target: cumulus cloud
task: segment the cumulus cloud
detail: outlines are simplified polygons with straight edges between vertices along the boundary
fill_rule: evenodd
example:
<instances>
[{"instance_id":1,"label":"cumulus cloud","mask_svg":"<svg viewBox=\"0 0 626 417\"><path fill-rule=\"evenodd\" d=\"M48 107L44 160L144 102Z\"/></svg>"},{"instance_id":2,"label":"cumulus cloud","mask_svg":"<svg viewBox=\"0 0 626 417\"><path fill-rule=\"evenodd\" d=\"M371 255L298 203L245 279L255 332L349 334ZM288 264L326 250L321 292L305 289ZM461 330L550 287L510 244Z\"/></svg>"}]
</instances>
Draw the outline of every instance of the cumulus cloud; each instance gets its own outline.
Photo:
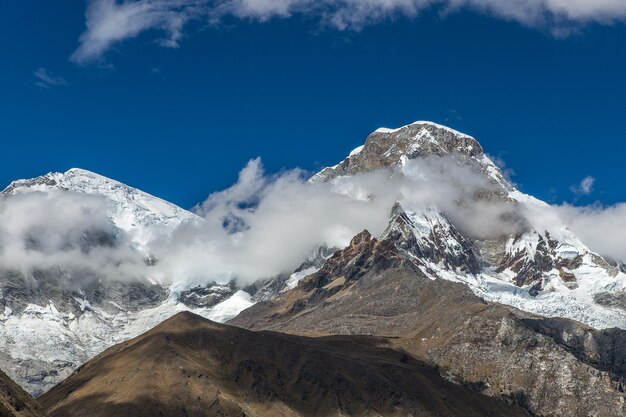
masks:
<instances>
[{"instance_id":1,"label":"cumulus cloud","mask_svg":"<svg viewBox=\"0 0 626 417\"><path fill-rule=\"evenodd\" d=\"M162 37L157 41L164 46L177 47L182 37L185 27L190 21L210 22L217 25L226 17L261 21L296 16L304 16L319 20L322 25L341 30L356 30L381 21L402 17L412 18L427 10L435 10L444 15L464 10L469 10L520 23L526 26L552 31L556 35L564 35L588 23L609 24L626 21L626 3L621 0L450 0L123 0L89 0L86 12L86 30L80 37L80 45L70 58L76 63L86 63L100 59L107 50L117 43L150 30L160 31Z\"/></svg>"},{"instance_id":2,"label":"cumulus cloud","mask_svg":"<svg viewBox=\"0 0 626 417\"><path fill-rule=\"evenodd\" d=\"M178 229L169 241L155 242L153 249L165 274L202 282L210 274L212 280L225 281L236 278L243 282L251 282L257 279L270 277L282 272L292 271L321 244L331 247L344 247L354 235L367 228L376 233L382 232L393 203L386 195L379 198L361 198L360 192L369 194L371 190L365 191L355 184L352 189L340 189L329 183L313 184L306 181L306 175L300 170L289 171L278 176L265 175L259 159L250 162L240 173L238 182L228 189L212 195L194 210L207 221L200 225L186 225Z\"/></svg>"},{"instance_id":3,"label":"cumulus cloud","mask_svg":"<svg viewBox=\"0 0 626 417\"><path fill-rule=\"evenodd\" d=\"M33 73L36 79L35 85L41 89L45 89L56 86L67 86L68 84L66 80L62 77L56 76L49 71L44 68L40 67L35 71Z\"/></svg>"},{"instance_id":4,"label":"cumulus cloud","mask_svg":"<svg viewBox=\"0 0 626 417\"><path fill-rule=\"evenodd\" d=\"M28 274L37 269L58 267L72 271L89 271L117 279L150 278L164 282L192 283L227 282L233 279L246 283L295 270L318 246L345 247L353 236L365 229L379 236L387 226L391 209L397 200L408 210L421 210L436 205L466 233L475 237L514 231L506 216L511 207L503 202L477 202L473 197L476 190L490 190L494 185L455 159L434 157L406 162L403 175L386 169L337 179L332 182L309 182L307 173L297 169L274 175L266 174L259 159L252 160L241 171L237 182L225 190L214 193L194 209L205 221L184 223L169 236L162 236L144 245L138 245L109 219L110 208L104 198L63 191L35 192L0 198L0 265ZM149 266L145 260L150 255L159 261Z\"/></svg>"},{"instance_id":5,"label":"cumulus cloud","mask_svg":"<svg viewBox=\"0 0 626 417\"><path fill-rule=\"evenodd\" d=\"M595 182L595 178L591 176L587 176L581 180L581 182L577 185L570 186L570 190L574 193L578 195L588 195L592 193Z\"/></svg>"},{"instance_id":6,"label":"cumulus cloud","mask_svg":"<svg viewBox=\"0 0 626 417\"><path fill-rule=\"evenodd\" d=\"M299 170L289 171L277 176L265 175L260 159L252 160L240 173L237 183L223 191L213 194L194 210L207 221L200 225L185 225L177 230L170 240L159 240L152 248L165 274L201 283L209 274L213 280L226 281L236 278L244 283L292 271L319 246L345 247L353 236L366 229L376 236L381 234L387 226L392 207L397 200L409 211L420 211L435 206L442 211L466 234L475 237L492 237L519 231L523 225L514 218L514 208L502 200L481 201L474 198L476 190L493 191L494 185L455 158L432 157L406 162L402 175L387 169L338 178L331 182L309 182L305 173Z\"/></svg>"},{"instance_id":7,"label":"cumulus cloud","mask_svg":"<svg viewBox=\"0 0 626 417\"><path fill-rule=\"evenodd\" d=\"M252 160L240 173L237 183L225 190L213 194L194 210L207 221L202 227L187 225L178 230L170 241L161 241L162 247L155 250L169 275L185 277L202 281L209 270L213 279L226 281L235 278L248 282L292 271L318 246L345 247L354 235L367 228L376 237L387 228L390 210L398 200L406 210L420 212L432 206L443 212L464 235L474 238L486 239L520 233L531 227L539 231L556 230L566 226L594 251L615 259L626 259L626 245L619 241L626 230L626 204L607 208L595 207L551 206L531 198L529 203L522 206L513 205L500 198L475 198L478 190L482 195L497 191L494 185L463 162L462 157L433 157L407 161L400 173L385 169L336 179L331 182L309 182L307 174L299 170L288 171L279 175L266 175L259 159ZM613 237L606 240L609 231Z\"/></svg>"}]
</instances>

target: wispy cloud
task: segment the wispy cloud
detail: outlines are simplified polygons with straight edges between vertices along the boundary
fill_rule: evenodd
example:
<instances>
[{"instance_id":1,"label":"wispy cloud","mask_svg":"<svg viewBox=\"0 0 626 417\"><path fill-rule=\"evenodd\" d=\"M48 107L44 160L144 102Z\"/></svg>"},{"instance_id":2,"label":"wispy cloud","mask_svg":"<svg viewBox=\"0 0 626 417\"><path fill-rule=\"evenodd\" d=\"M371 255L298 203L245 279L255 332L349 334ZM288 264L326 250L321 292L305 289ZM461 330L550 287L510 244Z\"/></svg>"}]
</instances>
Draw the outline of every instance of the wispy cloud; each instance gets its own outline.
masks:
<instances>
[{"instance_id":1,"label":"wispy cloud","mask_svg":"<svg viewBox=\"0 0 626 417\"><path fill-rule=\"evenodd\" d=\"M626 262L626 241L623 237L626 232L626 203L620 203L610 206L594 205L581 207L569 205L556 206L555 209L571 231L587 245L593 250L605 256L621 261Z\"/></svg>"},{"instance_id":2,"label":"wispy cloud","mask_svg":"<svg viewBox=\"0 0 626 417\"><path fill-rule=\"evenodd\" d=\"M591 176L587 176L581 180L581 182L577 185L570 186L570 190L574 193L578 195L588 195L592 193L595 182L595 178Z\"/></svg>"},{"instance_id":3,"label":"wispy cloud","mask_svg":"<svg viewBox=\"0 0 626 417\"><path fill-rule=\"evenodd\" d=\"M41 89L45 89L56 86L64 86L68 85L67 81L63 77L56 76L49 71L44 68L40 67L35 71L33 73L36 79L35 85Z\"/></svg>"},{"instance_id":4,"label":"wispy cloud","mask_svg":"<svg viewBox=\"0 0 626 417\"><path fill-rule=\"evenodd\" d=\"M89 0L86 12L86 31L80 36L79 47L70 57L75 63L83 64L98 60L115 44L150 30L160 31L162 37L156 40L165 47L177 47L184 34L185 26L192 21L203 21L218 24L226 17L260 21L297 16L306 16L319 20L322 25L339 30L359 30L365 26L402 16L412 18L427 10L436 10L443 16L463 10L468 10L519 23L525 26L549 31L558 36L566 35L589 23L610 24L626 21L626 2L622 0L405 0L134 0Z\"/></svg>"},{"instance_id":5,"label":"wispy cloud","mask_svg":"<svg viewBox=\"0 0 626 417\"><path fill-rule=\"evenodd\" d=\"M163 46L170 47L177 47L182 35L183 28L189 20L199 17L210 9L209 2L201 0L146 0L117 2L116 0L91 0L88 4L86 12L86 31L80 36L80 45L70 58L75 62L82 63L97 60L115 43L134 37L145 31L153 29L159 30L166 35L157 41Z\"/></svg>"}]
</instances>

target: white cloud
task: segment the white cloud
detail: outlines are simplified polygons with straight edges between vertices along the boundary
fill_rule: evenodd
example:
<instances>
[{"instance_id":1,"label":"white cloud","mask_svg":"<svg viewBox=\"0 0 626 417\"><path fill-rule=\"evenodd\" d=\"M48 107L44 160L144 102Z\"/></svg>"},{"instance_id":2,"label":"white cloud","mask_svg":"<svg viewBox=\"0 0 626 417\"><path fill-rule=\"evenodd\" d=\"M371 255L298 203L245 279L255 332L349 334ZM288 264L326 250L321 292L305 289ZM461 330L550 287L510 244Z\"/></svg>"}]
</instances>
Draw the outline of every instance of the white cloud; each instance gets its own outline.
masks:
<instances>
[{"instance_id":1,"label":"white cloud","mask_svg":"<svg viewBox=\"0 0 626 417\"><path fill-rule=\"evenodd\" d=\"M391 208L399 200L405 208L416 210L436 204L467 233L478 236L510 230L510 222L501 220L511 207L505 204L475 202L472 197L476 188L487 189L493 186L469 168L451 159L434 157L406 163L404 176L384 170L345 177L329 183L310 183L302 170L291 170L278 175L265 175L260 159L252 160L240 173L238 181L226 190L214 193L194 209L206 220L203 224L183 224L168 238L160 238L147 244L148 252L159 260L155 265L148 267L144 261L148 254L134 246L131 238L115 227L108 216L109 207L103 198L63 191L37 192L0 198L0 265L28 274L39 268L59 268L88 276L101 275L118 279L144 277L187 283L225 282L235 278L248 282L292 271L320 245L339 248L347 245L352 237L365 229L378 236L387 225Z\"/></svg>"},{"instance_id":2,"label":"white cloud","mask_svg":"<svg viewBox=\"0 0 626 417\"><path fill-rule=\"evenodd\" d=\"M46 89L50 87L57 86L64 86L68 85L67 81L63 77L56 76L44 68L40 67L35 71L33 73L36 79L35 85L42 89Z\"/></svg>"},{"instance_id":3,"label":"white cloud","mask_svg":"<svg viewBox=\"0 0 626 417\"><path fill-rule=\"evenodd\" d=\"M626 262L626 227L626 203L620 203L615 205L606 207L596 205L581 207L566 205L555 207L559 215L571 231L593 250L605 256Z\"/></svg>"},{"instance_id":4,"label":"white cloud","mask_svg":"<svg viewBox=\"0 0 626 417\"><path fill-rule=\"evenodd\" d=\"M571 186L570 189L573 193L580 195L588 195L592 193L595 182L595 178L591 176L587 176L583 178L579 184L575 186Z\"/></svg>"},{"instance_id":5,"label":"white cloud","mask_svg":"<svg viewBox=\"0 0 626 417\"><path fill-rule=\"evenodd\" d=\"M366 228L380 234L385 226L393 202L385 197L365 201L353 198L349 192L340 192L331 184L308 184L302 171L294 170L275 176L265 175L261 162L257 159L252 161L241 171L238 182L226 190L211 195L205 202L196 207L196 212L206 218L206 224L201 227L187 226L178 229L170 241L155 242L153 249L165 274L200 281L210 273L211 279L226 281L236 277L246 282L268 277L295 269L318 245L343 246L356 234Z\"/></svg>"},{"instance_id":6,"label":"white cloud","mask_svg":"<svg viewBox=\"0 0 626 417\"><path fill-rule=\"evenodd\" d=\"M16 270L28 275L34 270L63 267L68 271L86 272L82 275L93 275L94 270L101 276L117 279L146 275L144 257L141 253L133 250L108 217L108 207L106 201L100 197L61 191L50 191L4 196L0 200L0 264L2 268Z\"/></svg>"},{"instance_id":7,"label":"white cloud","mask_svg":"<svg viewBox=\"0 0 626 417\"><path fill-rule=\"evenodd\" d=\"M36 192L0 198L0 266L28 274L37 269L53 268L65 271L75 281L85 277L103 276L113 279L130 279L144 277L187 285L207 283L213 281L226 282L236 278L245 283L294 270L317 246L344 247L356 233L366 229L376 236L382 233L387 225L391 209L397 200L409 211L419 211L429 206L436 206L465 234L472 237L495 237L518 232L529 224L542 231L565 223L593 250L616 259L626 259L626 204L609 207L540 206L539 212L520 211L513 205L497 200L475 200L476 189L489 191L494 185L455 158L430 157L406 162L402 175L383 170L339 178L332 182L310 183L302 170L291 170L278 175L266 175L259 159L251 160L240 173L238 181L231 187L212 194L194 210L206 220L203 224L183 224L168 238L161 237L147 244L148 251L159 260L149 267L144 260L148 254L132 244L131 238L115 227L108 216L110 208L104 198L62 191Z\"/></svg>"},{"instance_id":8,"label":"white cloud","mask_svg":"<svg viewBox=\"0 0 626 417\"><path fill-rule=\"evenodd\" d=\"M171 47L177 47L182 35L182 29L186 23L204 9L199 7L207 8L207 3L202 1L186 0L151 0L125 1L120 3L116 0L90 0L86 12L86 31L81 35L79 48L72 54L71 59L77 63L84 63L99 59L106 50L116 43L134 37L147 30L156 29L165 33L166 37L159 40L160 45Z\"/></svg>"},{"instance_id":9,"label":"white cloud","mask_svg":"<svg viewBox=\"0 0 626 417\"><path fill-rule=\"evenodd\" d=\"M526 26L552 31L556 35L565 35L583 25L591 23L610 24L626 21L626 2L622 0L374 0L133 0L89 0L86 13L86 31L80 36L80 45L71 57L74 62L83 63L98 60L115 44L150 30L157 30L166 35L158 41L164 46L177 47L186 24L191 21L208 21L218 24L226 16L264 21L276 18L288 18L295 15L302 15L319 20L322 24L340 30L359 29L367 25L402 16L412 18L426 10L437 10L443 15L463 10L475 11L503 19L518 22Z\"/></svg>"},{"instance_id":10,"label":"white cloud","mask_svg":"<svg viewBox=\"0 0 626 417\"><path fill-rule=\"evenodd\" d=\"M158 241L152 248L160 260L159 265L166 275L184 277L200 283L209 273L212 279L224 281L237 277L245 282L273 276L282 272L291 272L318 246L324 244L330 247L345 247L353 236L366 229L376 236L382 233L387 225L391 209L397 200L408 210L419 210L435 204L460 228L469 235L482 237L516 232L521 225L511 220L512 206L503 202L476 201L473 197L476 189L490 190L493 186L485 178L453 159L434 157L410 161L404 167L404 175L393 174L387 169L338 179L330 183L309 183L302 171L294 170L275 176L265 175L260 160L253 160L241 171L238 182L226 190L214 194L196 208L196 212L208 221L200 228L189 225L178 229L170 241Z\"/></svg>"}]
</instances>

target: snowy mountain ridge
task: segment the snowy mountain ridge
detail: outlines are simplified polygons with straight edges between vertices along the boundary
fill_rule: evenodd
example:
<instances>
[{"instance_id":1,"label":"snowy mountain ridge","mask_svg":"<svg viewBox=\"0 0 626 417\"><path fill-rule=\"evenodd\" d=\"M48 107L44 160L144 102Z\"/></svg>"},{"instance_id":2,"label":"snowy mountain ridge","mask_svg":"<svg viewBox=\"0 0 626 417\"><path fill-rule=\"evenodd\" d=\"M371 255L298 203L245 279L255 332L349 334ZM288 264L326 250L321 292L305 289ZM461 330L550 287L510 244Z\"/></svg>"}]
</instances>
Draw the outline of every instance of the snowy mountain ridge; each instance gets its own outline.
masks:
<instances>
[{"instance_id":1,"label":"snowy mountain ridge","mask_svg":"<svg viewBox=\"0 0 626 417\"><path fill-rule=\"evenodd\" d=\"M447 126L443 125L431 121L419 120L421 121L416 121L398 128L393 128L381 127L376 129L373 133L380 133L385 134L394 133L411 126L430 126L440 130L444 130L449 132L458 137L465 137L469 138L474 139L473 137L464 133L458 131Z\"/></svg>"},{"instance_id":2,"label":"snowy mountain ridge","mask_svg":"<svg viewBox=\"0 0 626 417\"><path fill-rule=\"evenodd\" d=\"M435 205L420 211L405 210L398 204L392 212L389 226L380 239L390 239L411 258L417 259L428 276L463 282L484 299L513 306L522 310L546 316L567 317L598 328L620 327L626 329L626 305L623 301L626 294L626 274L587 247L557 219L545 225L535 221L549 215L549 204L516 190L473 137L433 122L415 122L397 129L379 128L368 137L364 146L354 151L339 164L321 171L313 177L312 181L337 181L344 177L389 166L396 174L410 176L414 174L408 164L410 160L433 157L449 158L460 165L466 166L492 184L494 190L479 190L471 199L488 204L492 202L511 207L506 214L524 225L518 232L491 238L465 237Z\"/></svg>"},{"instance_id":3,"label":"snowy mountain ridge","mask_svg":"<svg viewBox=\"0 0 626 417\"><path fill-rule=\"evenodd\" d=\"M486 300L509 305L536 314L571 318L598 328L626 327L626 274L590 250L560 223L546 228L526 220L528 213L543 212L549 205L515 189L474 138L432 122L416 122L398 129L379 129L337 165L323 170L311 178L311 182L332 181L365 172L391 168L394 175L415 176L411 161L436 157L450 158L456 166L467 167L490 184L488 188L479 190L468 198L487 204L494 202L510 209L513 221L524 220L522 230L506 235L484 238L469 235L435 203L419 210L399 200L391 211L388 226L379 239L391 242L430 278L463 282L476 294ZM295 271L241 289L236 283L223 284L212 283L191 288L165 285L147 280L136 282L91 281L72 288L57 287L55 283L64 278L65 271L38 271L38 275L27 277L0 269L0 366L32 393L40 393L61 380L86 360L112 345L141 333L179 311L189 310L213 320L225 321L256 302L268 300L297 287L303 278L320 270L336 249L321 247ZM51 173L34 179L13 181L0 196L62 190L101 197L108 203L110 220L129 237L136 249L149 256L149 242L170 234L186 223L202 224L202 218L175 205L116 181L85 170L72 169L64 173Z\"/></svg>"},{"instance_id":4,"label":"snowy mountain ridge","mask_svg":"<svg viewBox=\"0 0 626 417\"><path fill-rule=\"evenodd\" d=\"M138 281L109 281L93 277L79 278L68 285L66 276L77 275L61 268L37 270L29 277L0 266L0 366L31 393L39 394L65 377L81 364L110 346L138 335L178 312L189 310L216 321L226 321L252 304L249 294L231 285L210 283L205 286L190 289L183 285L172 285L155 281L149 276L137 277ZM37 178L13 181L0 195L0 200L31 193L64 192L94 196L105 200L108 217L123 236L110 237L101 244L109 247L121 238L122 246L130 242L134 251L151 260L150 241L168 237L183 224L201 224L204 219L173 204L122 183L83 169L73 168L64 173L50 173ZM148 263L146 272L152 267Z\"/></svg>"},{"instance_id":5,"label":"snowy mountain ridge","mask_svg":"<svg viewBox=\"0 0 626 417\"><path fill-rule=\"evenodd\" d=\"M110 214L111 219L117 227L130 235L139 248L144 248L152 240L171 232L184 222L203 222L202 218L169 202L117 181L84 169L73 168L63 173L55 172L32 179L13 181L1 194L10 195L40 191L59 190L69 191L77 193L104 197L110 205L111 209Z\"/></svg>"}]
</instances>

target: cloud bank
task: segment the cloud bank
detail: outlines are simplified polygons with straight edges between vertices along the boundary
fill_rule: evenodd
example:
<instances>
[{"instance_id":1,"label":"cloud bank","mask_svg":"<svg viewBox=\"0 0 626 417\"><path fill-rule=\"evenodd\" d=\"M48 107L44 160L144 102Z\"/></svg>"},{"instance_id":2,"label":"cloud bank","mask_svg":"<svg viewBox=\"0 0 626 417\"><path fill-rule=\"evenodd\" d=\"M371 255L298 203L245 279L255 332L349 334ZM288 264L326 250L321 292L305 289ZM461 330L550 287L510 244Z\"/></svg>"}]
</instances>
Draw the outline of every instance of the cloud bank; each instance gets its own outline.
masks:
<instances>
[{"instance_id":1,"label":"cloud bank","mask_svg":"<svg viewBox=\"0 0 626 417\"><path fill-rule=\"evenodd\" d=\"M483 201L474 199L476 190L495 191L495 186L483 176L454 158L429 157L409 161L404 165L402 174L385 169L336 179L331 182L309 182L303 171L295 170L276 176L269 176L264 173L260 159L252 160L241 172L237 183L225 190L212 195L194 210L207 221L202 230L192 225L180 228L171 239L154 250L163 267L174 275L199 280L210 270L218 280L238 279L245 283L293 271L320 245L331 247L345 247L354 236L366 228L376 237L387 227L392 208L398 200L406 210L420 212L432 207L442 211L465 234L472 237L488 238L518 232L525 226L523 219L515 220L515 208L502 200ZM194 258L195 262L181 261Z\"/></svg>"},{"instance_id":2,"label":"cloud bank","mask_svg":"<svg viewBox=\"0 0 626 417\"><path fill-rule=\"evenodd\" d=\"M112 279L132 279L146 274L144 256L133 249L126 237L116 228L109 217L109 208L104 198L95 196L55 190L46 192L35 192L5 197L0 200L0 265L3 269L17 271L29 277L36 270L56 269L61 268L69 275L84 276L93 276L95 271L102 277Z\"/></svg>"},{"instance_id":3,"label":"cloud bank","mask_svg":"<svg viewBox=\"0 0 626 417\"><path fill-rule=\"evenodd\" d=\"M101 59L104 53L117 43L148 31L157 31L160 35L156 42L168 47L177 47L184 34L185 27L192 21L204 23L219 24L224 18L232 18L265 22L272 19L302 16L319 21L322 25L339 30L359 30L365 26L400 17L414 18L424 11L438 11L442 16L465 10L486 14L501 19L517 22L525 26L550 31L556 35L564 35L587 24L612 24L626 21L626 3L622 0L409 0L133 0L89 0L86 11L86 30L79 38L79 46L71 57L75 63L84 64Z\"/></svg>"},{"instance_id":4,"label":"cloud bank","mask_svg":"<svg viewBox=\"0 0 626 417\"><path fill-rule=\"evenodd\" d=\"M331 182L308 182L308 174L296 169L275 176L266 174L259 159L252 160L241 171L237 182L229 188L212 194L193 210L205 221L184 223L169 236L162 236L146 245L138 245L109 219L111 208L103 197L63 191L34 192L7 196L0 199L0 264L3 269L17 270L29 277L36 270L51 269L66 273L72 282L99 277L118 280L147 279L188 287L215 282L225 283L235 279L244 284L294 271L319 245L342 248L347 245L353 236L366 229L377 237L387 227L392 207L398 200L407 211L422 212L431 207L443 212L464 235L476 238L491 238L518 233L530 226L540 231L555 230L565 224L591 249L614 259L626 260L626 203L610 207L549 206L542 203L531 205L521 210L501 199L475 199L476 192L497 191L486 178L455 157L428 157L409 161L402 167L402 174L385 169L336 179ZM150 256L156 263L146 261Z\"/></svg>"},{"instance_id":5,"label":"cloud bank","mask_svg":"<svg viewBox=\"0 0 626 417\"><path fill-rule=\"evenodd\" d=\"M399 200L406 209L418 211L434 205L444 211L465 233L481 237L496 233L511 233L516 225L504 220L511 207L503 203L477 203L472 197L477 188L487 190L492 186L486 179L453 159L433 157L407 162L404 175L382 170L338 179L332 182L310 183L306 173L297 169L277 175L266 175L259 159L252 160L240 173L238 181L231 188L212 194L194 210L204 218L203 222L184 223L168 237L160 237L144 246L138 245L108 218L109 209L105 198L63 191L37 192L8 196L0 200L0 266L30 274L36 269L60 268L78 272L89 270L116 279L147 277L157 281L181 283L187 286L215 281L227 282L233 279L246 283L295 270L318 246L345 247L352 237L365 229L378 236L385 230L393 204ZM151 255L159 261L149 266L145 259Z\"/></svg>"}]
</instances>

